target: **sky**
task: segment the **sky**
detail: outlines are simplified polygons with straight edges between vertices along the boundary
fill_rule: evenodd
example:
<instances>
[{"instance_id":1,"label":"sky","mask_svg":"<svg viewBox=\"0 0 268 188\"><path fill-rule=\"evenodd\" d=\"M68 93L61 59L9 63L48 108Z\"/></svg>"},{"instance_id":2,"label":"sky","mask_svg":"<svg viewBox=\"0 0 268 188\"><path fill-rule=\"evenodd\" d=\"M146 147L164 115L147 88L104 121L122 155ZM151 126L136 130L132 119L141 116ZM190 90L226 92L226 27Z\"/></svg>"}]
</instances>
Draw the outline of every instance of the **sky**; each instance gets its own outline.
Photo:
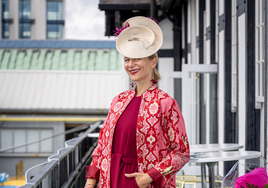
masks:
<instances>
[{"instance_id":1,"label":"sky","mask_svg":"<svg viewBox=\"0 0 268 188\"><path fill-rule=\"evenodd\" d=\"M105 13L104 11L100 11L98 7L99 1L100 0L66 0L65 25L66 33L65 38L67 39L84 40L113 40L113 36L109 38L104 36L105 30Z\"/></svg>"}]
</instances>

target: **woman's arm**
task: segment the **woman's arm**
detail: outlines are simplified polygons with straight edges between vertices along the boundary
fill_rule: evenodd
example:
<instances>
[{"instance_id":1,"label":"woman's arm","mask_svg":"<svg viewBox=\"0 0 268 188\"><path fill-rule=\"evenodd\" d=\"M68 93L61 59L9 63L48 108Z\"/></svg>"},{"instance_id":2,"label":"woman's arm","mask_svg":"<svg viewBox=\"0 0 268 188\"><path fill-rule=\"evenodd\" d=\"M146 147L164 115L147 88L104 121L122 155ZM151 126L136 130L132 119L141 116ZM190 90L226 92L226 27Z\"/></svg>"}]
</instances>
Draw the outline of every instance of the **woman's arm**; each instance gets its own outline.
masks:
<instances>
[{"instance_id":1,"label":"woman's arm","mask_svg":"<svg viewBox=\"0 0 268 188\"><path fill-rule=\"evenodd\" d=\"M108 119L110 114L113 113L113 107L117 100L118 100L118 96L116 96L113 100L110 107L109 112L105 121L100 131L98 140L98 144L96 148L94 150L92 154L92 161L91 165L87 166L86 167L86 179L95 179L95 184L98 180L100 175L100 162L103 145L103 138L102 140L103 135L103 131L105 128L107 124Z\"/></svg>"},{"instance_id":2,"label":"woman's arm","mask_svg":"<svg viewBox=\"0 0 268 188\"><path fill-rule=\"evenodd\" d=\"M190 150L184 122L182 114L176 101L172 97L168 97L162 101L160 105L161 109L162 118L161 116L162 125L164 130L168 136L168 140L169 144L168 146L170 151L166 157L159 163L149 170L147 172L152 178L154 180L154 184L158 186L158 187L162 187L166 184L166 180L168 180L182 168L190 159Z\"/></svg>"}]
</instances>

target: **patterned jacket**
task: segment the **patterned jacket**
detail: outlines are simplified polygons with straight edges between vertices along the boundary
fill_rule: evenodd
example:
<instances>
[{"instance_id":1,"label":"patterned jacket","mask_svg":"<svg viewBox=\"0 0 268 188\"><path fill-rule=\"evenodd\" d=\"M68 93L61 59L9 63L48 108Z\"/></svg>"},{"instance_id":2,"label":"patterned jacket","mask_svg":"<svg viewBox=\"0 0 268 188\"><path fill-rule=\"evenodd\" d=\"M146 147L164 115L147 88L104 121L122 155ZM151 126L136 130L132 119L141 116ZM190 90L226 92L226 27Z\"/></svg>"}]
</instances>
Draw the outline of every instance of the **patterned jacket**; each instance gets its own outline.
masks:
<instances>
[{"instance_id":1,"label":"patterned jacket","mask_svg":"<svg viewBox=\"0 0 268 188\"><path fill-rule=\"evenodd\" d=\"M190 159L189 155L190 151L183 118L182 114L176 101L166 93L161 90L155 85L154 85L143 93L140 106L137 123L136 140L138 167L139 172L147 173L151 176L153 173L153 182L148 186L149 188L160 187L167 188L176 187L175 179L175 175ZM86 178L89 171L96 173L95 174L95 178L99 180L98 185L99 188L110 188L110 166L112 150L112 142L116 124L120 116L124 111L129 103L135 96L135 90L129 90L120 94L113 99L108 115L99 134L98 144L92 155L93 158L91 166L87 166L87 171Z\"/></svg>"}]
</instances>

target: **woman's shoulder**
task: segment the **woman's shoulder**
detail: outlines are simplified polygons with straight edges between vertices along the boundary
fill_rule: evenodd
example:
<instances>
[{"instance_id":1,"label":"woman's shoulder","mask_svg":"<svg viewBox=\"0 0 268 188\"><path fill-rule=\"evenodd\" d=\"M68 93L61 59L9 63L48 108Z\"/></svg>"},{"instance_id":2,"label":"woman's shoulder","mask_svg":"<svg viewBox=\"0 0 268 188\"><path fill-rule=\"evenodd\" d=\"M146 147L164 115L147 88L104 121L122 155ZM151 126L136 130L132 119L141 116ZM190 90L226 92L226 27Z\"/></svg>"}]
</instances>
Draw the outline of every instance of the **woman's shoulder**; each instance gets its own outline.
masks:
<instances>
[{"instance_id":1,"label":"woman's shoulder","mask_svg":"<svg viewBox=\"0 0 268 188\"><path fill-rule=\"evenodd\" d=\"M162 90L158 88L157 92L158 94L158 99L163 102L170 102L175 101L175 99L169 95L169 94Z\"/></svg>"},{"instance_id":2,"label":"woman's shoulder","mask_svg":"<svg viewBox=\"0 0 268 188\"><path fill-rule=\"evenodd\" d=\"M114 103L118 101L119 99L127 97L134 94L136 92L133 90L126 90L122 92L117 95L113 98L112 103Z\"/></svg>"}]
</instances>

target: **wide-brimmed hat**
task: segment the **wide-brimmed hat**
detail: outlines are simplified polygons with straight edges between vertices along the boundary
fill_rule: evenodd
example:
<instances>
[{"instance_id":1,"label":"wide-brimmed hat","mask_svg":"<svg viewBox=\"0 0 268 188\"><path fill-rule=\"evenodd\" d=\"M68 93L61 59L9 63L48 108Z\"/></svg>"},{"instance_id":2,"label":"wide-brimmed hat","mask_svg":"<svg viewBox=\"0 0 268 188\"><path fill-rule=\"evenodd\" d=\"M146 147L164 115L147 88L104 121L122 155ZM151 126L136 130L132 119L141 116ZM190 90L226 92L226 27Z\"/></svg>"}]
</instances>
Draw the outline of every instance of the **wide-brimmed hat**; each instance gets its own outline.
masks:
<instances>
[{"instance_id":1,"label":"wide-brimmed hat","mask_svg":"<svg viewBox=\"0 0 268 188\"><path fill-rule=\"evenodd\" d=\"M125 21L122 29L117 29L121 31L120 32L116 40L116 47L119 53L124 56L130 58L141 58L148 57L152 55L158 51L162 45L163 41L163 35L161 29L155 21L149 18L140 16L136 16L138 17L133 17Z\"/></svg>"}]
</instances>

